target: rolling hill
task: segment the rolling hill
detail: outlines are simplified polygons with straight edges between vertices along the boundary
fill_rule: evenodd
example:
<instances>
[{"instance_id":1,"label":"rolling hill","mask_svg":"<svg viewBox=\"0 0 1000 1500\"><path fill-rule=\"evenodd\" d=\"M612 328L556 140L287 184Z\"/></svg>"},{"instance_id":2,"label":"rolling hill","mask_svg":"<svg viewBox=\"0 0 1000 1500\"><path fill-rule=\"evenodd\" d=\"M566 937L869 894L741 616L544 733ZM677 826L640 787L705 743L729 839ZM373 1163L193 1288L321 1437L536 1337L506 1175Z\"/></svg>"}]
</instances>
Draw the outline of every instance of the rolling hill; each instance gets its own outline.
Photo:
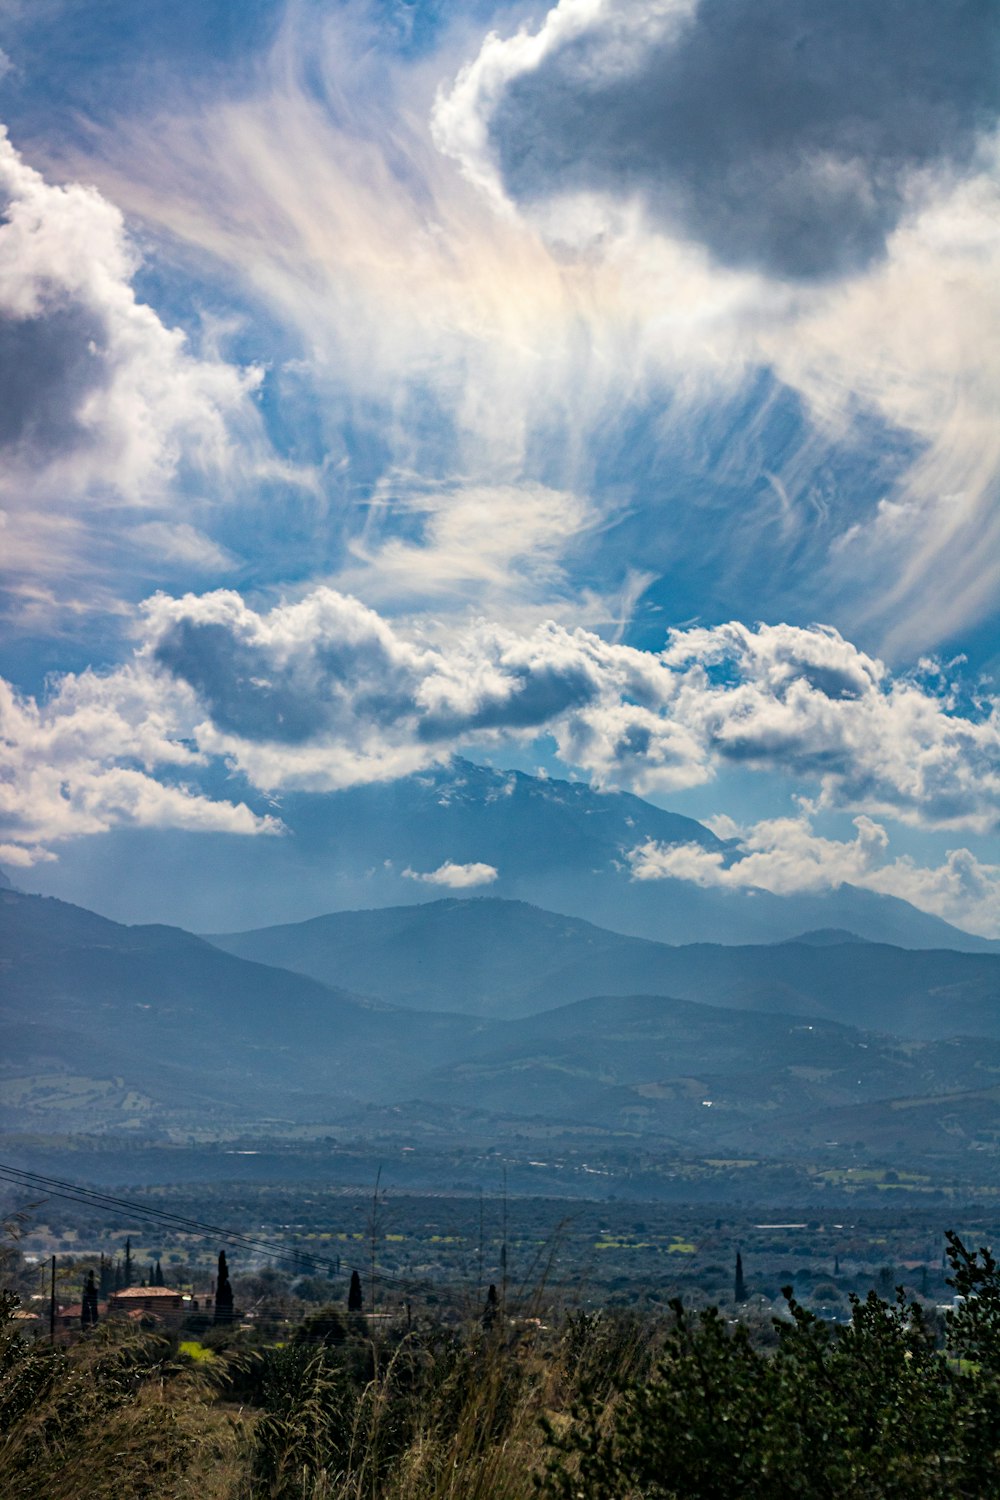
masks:
<instances>
[{"instance_id":1,"label":"rolling hill","mask_svg":"<svg viewBox=\"0 0 1000 1500\"><path fill-rule=\"evenodd\" d=\"M498 1018L527 1015L593 995L658 994L732 1009L785 1012L873 1027L899 1035L926 1038L966 1035L1000 1036L1000 955L911 950L828 932L774 945L669 945L626 936L521 903L490 898L452 899L417 906L335 914L296 924L212 937L221 948L243 957L288 968L326 983L377 995L396 1004Z\"/></svg>"},{"instance_id":2,"label":"rolling hill","mask_svg":"<svg viewBox=\"0 0 1000 1500\"><path fill-rule=\"evenodd\" d=\"M180 929L163 926L126 927L66 903L0 889L0 1127L132 1132L153 1141L180 1130L203 1141L222 1129L268 1130L278 1123L329 1121L363 1135L366 1105L382 1106L383 1129L405 1141L419 1121L441 1147L461 1153L463 1111L505 1140L600 1132L617 1143L646 1142L658 1152L747 1153L761 1159L823 1161L829 1140L894 1139L896 1155L912 1158L907 1121L921 1152L930 1151L930 1120L946 1121L948 1138L935 1147L934 1160L955 1159L974 1147L981 1163L996 1149L986 1119L1000 1073L1000 1046L994 1014L992 1035L908 1040L823 1015L823 1005L871 1011L876 1000L956 1033L968 1019L989 1021L996 960L977 955L915 954L820 933L806 942L755 949L669 949L506 901L450 901L404 910L360 914L353 928L352 973L370 994L227 952ZM392 990L429 1001L446 993L473 1011L506 1009L506 1018L394 1004ZM672 980L699 989L700 999L631 986L634 972L665 979L672 964ZM590 993L554 1004L553 995L590 984ZM597 981L612 972L626 989L602 992ZM519 996L526 1013L514 1016L510 997ZM720 1003L730 990L741 1003Z\"/></svg>"}]
</instances>

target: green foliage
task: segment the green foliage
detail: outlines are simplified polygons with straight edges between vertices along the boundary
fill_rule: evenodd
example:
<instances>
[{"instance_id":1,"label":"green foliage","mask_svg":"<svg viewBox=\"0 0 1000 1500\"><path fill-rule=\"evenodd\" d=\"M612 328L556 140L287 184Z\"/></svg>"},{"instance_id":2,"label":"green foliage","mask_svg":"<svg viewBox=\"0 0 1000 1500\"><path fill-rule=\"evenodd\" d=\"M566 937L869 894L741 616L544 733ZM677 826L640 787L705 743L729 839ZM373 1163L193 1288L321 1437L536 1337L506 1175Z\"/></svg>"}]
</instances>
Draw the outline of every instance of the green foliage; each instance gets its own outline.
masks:
<instances>
[{"instance_id":1,"label":"green foliage","mask_svg":"<svg viewBox=\"0 0 1000 1500\"><path fill-rule=\"evenodd\" d=\"M556 1500L729 1500L795 1500L795 1496L819 1500L983 1500L1000 1495L1000 1288L997 1265L986 1252L971 1256L952 1236L954 1284L968 1299L950 1321L951 1348L965 1357L959 1366L938 1348L918 1305L907 1302L901 1289L892 1303L871 1293L864 1302L853 1297L850 1324L831 1327L801 1306L786 1287L787 1319L775 1320L777 1343L770 1353L754 1345L745 1324L728 1322L715 1307L690 1316L678 1301L671 1304L673 1319L652 1376L622 1381L611 1395L592 1380L584 1382L567 1427L548 1423L550 1458L542 1489Z\"/></svg>"},{"instance_id":2,"label":"green foliage","mask_svg":"<svg viewBox=\"0 0 1000 1500\"><path fill-rule=\"evenodd\" d=\"M961 1300L947 1320L946 1339L905 1296L852 1298L849 1323L829 1325L802 1306L786 1287L786 1313L766 1329L711 1308L693 1313L676 1300L661 1326L615 1312L574 1312L557 1328L498 1315L486 1331L474 1315L463 1329L428 1320L373 1329L363 1318L329 1308L316 1310L283 1346L269 1347L222 1329L181 1346L106 1323L65 1349L21 1337L12 1318L17 1298L0 1293L0 1497L31 1500L306 1500L527 1500L534 1491L558 1500L1000 1500L1000 1268L988 1251L971 1252L951 1236L952 1283Z\"/></svg>"},{"instance_id":3,"label":"green foliage","mask_svg":"<svg viewBox=\"0 0 1000 1500\"><path fill-rule=\"evenodd\" d=\"M348 1336L348 1323L342 1312L336 1306L328 1305L306 1316L294 1333L293 1343L320 1344L331 1346L343 1344Z\"/></svg>"},{"instance_id":4,"label":"green foliage","mask_svg":"<svg viewBox=\"0 0 1000 1500\"><path fill-rule=\"evenodd\" d=\"M954 1232L947 1231L948 1257L953 1274L949 1281L962 1301L948 1316L948 1341L954 1352L993 1374L1000 1372L1000 1268L989 1250L984 1247L976 1253L968 1251Z\"/></svg>"}]
</instances>

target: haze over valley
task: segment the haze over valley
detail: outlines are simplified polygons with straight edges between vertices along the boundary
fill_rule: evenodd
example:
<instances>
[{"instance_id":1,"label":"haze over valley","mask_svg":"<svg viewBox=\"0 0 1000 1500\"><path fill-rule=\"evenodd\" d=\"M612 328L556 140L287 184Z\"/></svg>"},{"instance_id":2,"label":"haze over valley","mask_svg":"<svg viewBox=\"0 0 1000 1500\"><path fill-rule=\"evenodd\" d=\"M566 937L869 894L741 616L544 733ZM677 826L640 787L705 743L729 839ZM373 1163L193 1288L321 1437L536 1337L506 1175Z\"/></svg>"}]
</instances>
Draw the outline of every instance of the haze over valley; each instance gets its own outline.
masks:
<instances>
[{"instance_id":1,"label":"haze over valley","mask_svg":"<svg viewBox=\"0 0 1000 1500\"><path fill-rule=\"evenodd\" d=\"M581 1192L580 1174L552 1165L553 1141L603 1152L609 1177L627 1176L637 1148L666 1183L678 1159L744 1158L752 1174L780 1167L812 1175L874 1165L923 1173L929 1183L997 1177L1000 1135L992 1122L1000 1089L1000 950L892 899L846 888L819 897L705 893L697 915L718 940L677 943L632 936L500 895L447 895L226 934L197 934L166 925L123 925L56 898L25 894L9 885L0 892L2 944L0 1122L35 1159L27 1138L72 1132L102 1137L116 1162L133 1149L243 1137L329 1136L333 1174L338 1140L363 1141L367 1133L401 1157L407 1182L434 1186L445 1171L473 1190L484 1165L459 1161L471 1140L497 1145L523 1164L540 1154L524 1143L546 1140L545 1160L531 1170L550 1189ZM528 878L541 865L572 906L574 870L625 900L629 887L619 868L622 842L636 834L740 855L702 827L631 799L517 774L506 778L464 765L453 776L413 785L417 809L405 821L439 860L476 849ZM314 822L309 839L317 873L324 848L336 847L336 871L362 883L362 839L333 837L342 800L332 797L323 834ZM673 936L691 911L687 886L666 879L656 889L663 929ZM388 824L366 818L367 855L395 864L405 857ZM775 941L740 941L755 926L792 934ZM243 866L244 889L264 878ZM864 931L843 928L848 913Z\"/></svg>"}]
</instances>

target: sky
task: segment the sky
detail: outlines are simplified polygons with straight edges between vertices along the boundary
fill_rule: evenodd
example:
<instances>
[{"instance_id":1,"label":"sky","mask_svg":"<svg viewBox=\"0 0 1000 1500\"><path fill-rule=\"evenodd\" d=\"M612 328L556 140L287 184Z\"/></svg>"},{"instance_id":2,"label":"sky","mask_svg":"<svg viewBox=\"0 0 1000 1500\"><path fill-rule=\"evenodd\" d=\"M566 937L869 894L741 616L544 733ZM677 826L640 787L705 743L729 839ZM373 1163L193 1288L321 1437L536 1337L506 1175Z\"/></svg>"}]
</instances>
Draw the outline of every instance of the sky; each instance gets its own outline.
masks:
<instances>
[{"instance_id":1,"label":"sky","mask_svg":"<svg viewBox=\"0 0 1000 1500\"><path fill-rule=\"evenodd\" d=\"M742 855L726 865L697 847L632 850L634 877L795 891L853 883L900 896L973 931L1000 937L1000 40L992 0L562 0L554 7L450 1L0 0L0 863L20 885L60 892L60 856L128 826L255 839L281 836L281 796L391 781L462 755L632 791L741 840Z\"/></svg>"}]
</instances>

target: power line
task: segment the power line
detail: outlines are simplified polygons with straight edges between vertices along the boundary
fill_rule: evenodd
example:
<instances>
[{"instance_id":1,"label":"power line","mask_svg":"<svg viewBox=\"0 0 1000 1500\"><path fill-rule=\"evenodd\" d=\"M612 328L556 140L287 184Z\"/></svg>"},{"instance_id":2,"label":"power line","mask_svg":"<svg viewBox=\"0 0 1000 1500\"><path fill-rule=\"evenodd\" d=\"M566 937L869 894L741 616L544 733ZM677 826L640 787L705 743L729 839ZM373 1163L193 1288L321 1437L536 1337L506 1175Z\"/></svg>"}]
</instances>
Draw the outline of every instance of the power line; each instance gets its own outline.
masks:
<instances>
[{"instance_id":1,"label":"power line","mask_svg":"<svg viewBox=\"0 0 1000 1500\"><path fill-rule=\"evenodd\" d=\"M113 1212L135 1213L198 1234L211 1234L260 1253L269 1252L284 1258L305 1258L321 1262L329 1258L290 1250L285 1246L149 1206L140 1204L76 1184L0 1163L0 1178L16 1185L42 1191L49 1195L101 1207Z\"/></svg>"},{"instance_id":2,"label":"power line","mask_svg":"<svg viewBox=\"0 0 1000 1500\"><path fill-rule=\"evenodd\" d=\"M138 1215L200 1237L219 1238L257 1254L296 1263L308 1262L315 1268L322 1267L338 1271L340 1260L320 1253L295 1249L272 1241L245 1235L237 1231L138 1203L60 1179L0 1162L0 1181L55 1197L103 1209L120 1217ZM375 1278L384 1284L417 1293L431 1289L432 1282L415 1281L378 1269Z\"/></svg>"}]
</instances>

